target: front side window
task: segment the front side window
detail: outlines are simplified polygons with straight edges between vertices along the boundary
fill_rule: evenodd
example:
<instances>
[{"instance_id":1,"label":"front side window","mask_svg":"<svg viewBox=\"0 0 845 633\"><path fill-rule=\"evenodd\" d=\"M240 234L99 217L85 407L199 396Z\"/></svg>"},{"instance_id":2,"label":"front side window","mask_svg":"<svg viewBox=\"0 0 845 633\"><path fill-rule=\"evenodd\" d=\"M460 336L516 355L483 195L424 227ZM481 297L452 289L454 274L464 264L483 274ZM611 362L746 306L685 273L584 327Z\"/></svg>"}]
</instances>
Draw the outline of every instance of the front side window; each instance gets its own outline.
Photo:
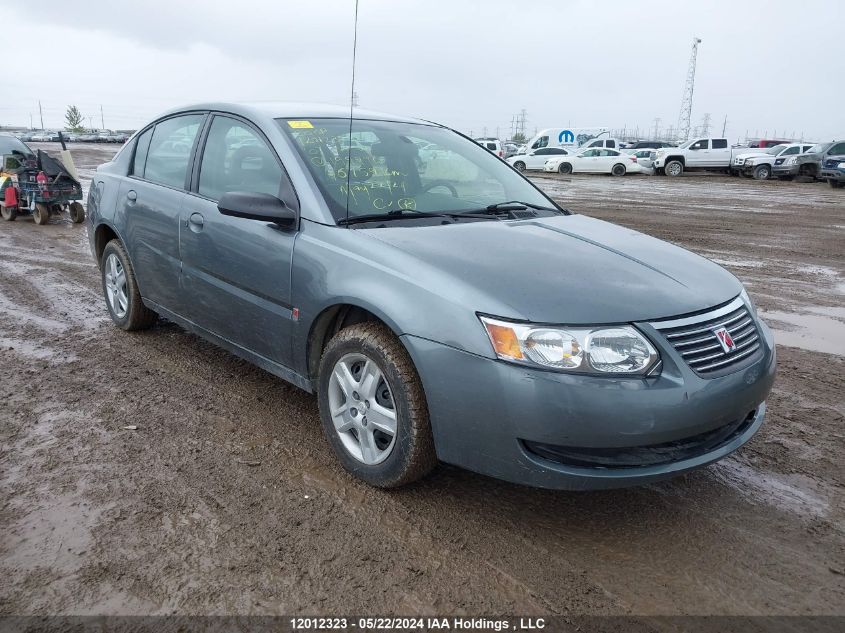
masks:
<instances>
[{"instance_id":1,"label":"front side window","mask_svg":"<svg viewBox=\"0 0 845 633\"><path fill-rule=\"evenodd\" d=\"M215 116L206 139L200 170L198 191L201 195L218 201L224 193L235 191L279 195L282 181L282 170L274 152L260 136L248 125L235 119L222 116Z\"/></svg>"},{"instance_id":2,"label":"front side window","mask_svg":"<svg viewBox=\"0 0 845 633\"><path fill-rule=\"evenodd\" d=\"M828 153L831 155L845 155L845 143L837 143L832 147Z\"/></svg>"},{"instance_id":3,"label":"front side window","mask_svg":"<svg viewBox=\"0 0 845 633\"><path fill-rule=\"evenodd\" d=\"M204 118L203 114L193 114L174 117L160 122L155 126L150 143L143 177L148 181L176 188L183 188L185 185L192 148L201 124Z\"/></svg>"},{"instance_id":4,"label":"front side window","mask_svg":"<svg viewBox=\"0 0 845 633\"><path fill-rule=\"evenodd\" d=\"M538 155L548 155L553 154L552 149L548 149L544 148L538 150L533 154Z\"/></svg>"},{"instance_id":5,"label":"front side window","mask_svg":"<svg viewBox=\"0 0 845 633\"><path fill-rule=\"evenodd\" d=\"M703 150L708 149L709 145L709 140L699 140L690 146L690 150Z\"/></svg>"},{"instance_id":6,"label":"front side window","mask_svg":"<svg viewBox=\"0 0 845 633\"><path fill-rule=\"evenodd\" d=\"M433 125L370 120L354 120L351 134L349 119L278 120L280 127L291 140L300 157L313 177L335 219L340 219L350 217L396 211L443 213L467 211L498 203L516 200L547 208L554 208L554 204L516 172L482 147L448 129Z\"/></svg>"},{"instance_id":7,"label":"front side window","mask_svg":"<svg viewBox=\"0 0 845 633\"><path fill-rule=\"evenodd\" d=\"M532 145L532 149L542 148L548 146L549 136L542 136Z\"/></svg>"},{"instance_id":8,"label":"front side window","mask_svg":"<svg viewBox=\"0 0 845 633\"><path fill-rule=\"evenodd\" d=\"M795 147L790 147L783 151L782 155L792 155L800 153L801 148L798 146L793 146Z\"/></svg>"}]
</instances>

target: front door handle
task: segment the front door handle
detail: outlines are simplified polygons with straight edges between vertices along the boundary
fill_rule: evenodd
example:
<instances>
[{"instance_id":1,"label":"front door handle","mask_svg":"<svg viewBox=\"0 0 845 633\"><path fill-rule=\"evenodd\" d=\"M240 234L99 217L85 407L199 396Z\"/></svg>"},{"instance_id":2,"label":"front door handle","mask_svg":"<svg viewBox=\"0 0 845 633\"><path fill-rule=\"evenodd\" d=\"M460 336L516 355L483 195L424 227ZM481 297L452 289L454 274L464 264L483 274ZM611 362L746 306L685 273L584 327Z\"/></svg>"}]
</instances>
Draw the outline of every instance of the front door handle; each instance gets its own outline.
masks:
<instances>
[{"instance_id":1,"label":"front door handle","mask_svg":"<svg viewBox=\"0 0 845 633\"><path fill-rule=\"evenodd\" d=\"M127 199L131 202L135 202L137 199L137 194L134 190L130 190L127 194Z\"/></svg>"},{"instance_id":2,"label":"front door handle","mask_svg":"<svg viewBox=\"0 0 845 633\"><path fill-rule=\"evenodd\" d=\"M192 231L197 232L201 231L204 225L204 219L202 215L198 213L192 213L189 217L187 224Z\"/></svg>"}]
</instances>

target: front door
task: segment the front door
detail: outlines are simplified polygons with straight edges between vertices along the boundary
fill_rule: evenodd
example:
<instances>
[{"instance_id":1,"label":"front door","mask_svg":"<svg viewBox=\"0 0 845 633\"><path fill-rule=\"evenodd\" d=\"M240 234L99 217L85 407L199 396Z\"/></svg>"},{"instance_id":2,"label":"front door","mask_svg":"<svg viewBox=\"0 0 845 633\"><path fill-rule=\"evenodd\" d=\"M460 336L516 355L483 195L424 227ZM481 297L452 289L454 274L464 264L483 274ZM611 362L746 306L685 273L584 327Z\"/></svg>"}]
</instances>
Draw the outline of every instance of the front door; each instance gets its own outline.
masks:
<instances>
[{"instance_id":1,"label":"front door","mask_svg":"<svg viewBox=\"0 0 845 633\"><path fill-rule=\"evenodd\" d=\"M182 259L182 279L188 307L185 317L201 327L241 347L283 365L291 365L291 264L296 231L282 229L270 222L225 216L218 211L217 202L224 193L232 191L266 193L282 197L283 168L275 152L260 133L246 121L223 115L215 115L209 127L192 192L187 195L182 210L180 240Z\"/></svg>"}]
</instances>

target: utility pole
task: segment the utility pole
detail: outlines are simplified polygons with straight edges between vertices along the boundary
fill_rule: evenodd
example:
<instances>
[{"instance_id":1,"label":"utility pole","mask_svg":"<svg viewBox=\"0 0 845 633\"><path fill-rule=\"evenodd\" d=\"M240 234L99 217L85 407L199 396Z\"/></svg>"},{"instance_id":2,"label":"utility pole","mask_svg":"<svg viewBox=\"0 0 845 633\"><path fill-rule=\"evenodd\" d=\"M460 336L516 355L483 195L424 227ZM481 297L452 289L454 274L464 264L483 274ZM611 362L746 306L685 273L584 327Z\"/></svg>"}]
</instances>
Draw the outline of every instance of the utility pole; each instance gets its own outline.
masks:
<instances>
[{"instance_id":1,"label":"utility pole","mask_svg":"<svg viewBox=\"0 0 845 633\"><path fill-rule=\"evenodd\" d=\"M693 40L687 75L684 88L678 122L678 132L679 140L684 141L689 139L694 88L694 84L696 68L698 47L702 40L695 36Z\"/></svg>"},{"instance_id":2,"label":"utility pole","mask_svg":"<svg viewBox=\"0 0 845 633\"><path fill-rule=\"evenodd\" d=\"M722 137L725 137L726 131L727 119L727 115L725 115L722 131Z\"/></svg>"},{"instance_id":3,"label":"utility pole","mask_svg":"<svg viewBox=\"0 0 845 633\"><path fill-rule=\"evenodd\" d=\"M103 109L102 105L100 105L101 116L101 120L102 130L105 130L104 120Z\"/></svg>"},{"instance_id":4,"label":"utility pole","mask_svg":"<svg viewBox=\"0 0 845 633\"><path fill-rule=\"evenodd\" d=\"M41 130L45 129L44 128L43 115L43 111L42 106L40 100L38 102L41 126Z\"/></svg>"},{"instance_id":5,"label":"utility pole","mask_svg":"<svg viewBox=\"0 0 845 633\"><path fill-rule=\"evenodd\" d=\"M659 135L659 125L661 121L661 117L656 117L654 120L654 125L653 140L657 140Z\"/></svg>"}]
</instances>

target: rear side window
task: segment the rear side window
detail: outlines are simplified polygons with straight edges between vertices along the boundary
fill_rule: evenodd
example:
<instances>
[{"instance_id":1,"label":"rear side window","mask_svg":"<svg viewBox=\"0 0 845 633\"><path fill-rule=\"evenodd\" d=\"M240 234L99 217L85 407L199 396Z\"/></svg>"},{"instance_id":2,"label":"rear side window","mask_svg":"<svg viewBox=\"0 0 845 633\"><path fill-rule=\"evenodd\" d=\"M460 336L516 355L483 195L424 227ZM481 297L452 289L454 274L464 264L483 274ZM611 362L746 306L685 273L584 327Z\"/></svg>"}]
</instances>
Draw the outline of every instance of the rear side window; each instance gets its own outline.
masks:
<instances>
[{"instance_id":1,"label":"rear side window","mask_svg":"<svg viewBox=\"0 0 845 633\"><path fill-rule=\"evenodd\" d=\"M548 153L553 154L567 155L569 153L565 150L560 148L549 148Z\"/></svg>"},{"instance_id":2,"label":"rear side window","mask_svg":"<svg viewBox=\"0 0 845 633\"><path fill-rule=\"evenodd\" d=\"M279 195L282 181L282 171L274 152L256 132L246 124L235 119L222 116L215 116L207 137L201 165L198 191L201 195L218 201L223 193L235 191Z\"/></svg>"},{"instance_id":3,"label":"rear side window","mask_svg":"<svg viewBox=\"0 0 845 633\"><path fill-rule=\"evenodd\" d=\"M153 132L153 128L150 128L139 137L137 141L134 159L133 163L132 174L141 178L144 178L144 170L151 139Z\"/></svg>"},{"instance_id":4,"label":"rear side window","mask_svg":"<svg viewBox=\"0 0 845 633\"><path fill-rule=\"evenodd\" d=\"M193 145L201 124L205 116L201 114L173 117L157 124L152 135L144 171L144 178L152 182L176 188L184 188L188 171L190 156Z\"/></svg>"},{"instance_id":5,"label":"rear side window","mask_svg":"<svg viewBox=\"0 0 845 633\"><path fill-rule=\"evenodd\" d=\"M616 146L616 144L614 140L609 140L606 142L606 146L611 148L615 148Z\"/></svg>"},{"instance_id":6,"label":"rear side window","mask_svg":"<svg viewBox=\"0 0 845 633\"><path fill-rule=\"evenodd\" d=\"M487 149L492 150L496 150L496 145L493 143L487 143L486 145Z\"/></svg>"},{"instance_id":7,"label":"rear side window","mask_svg":"<svg viewBox=\"0 0 845 633\"><path fill-rule=\"evenodd\" d=\"M713 150L714 149L723 149L727 148L727 140L725 139L714 139L712 143Z\"/></svg>"}]
</instances>

